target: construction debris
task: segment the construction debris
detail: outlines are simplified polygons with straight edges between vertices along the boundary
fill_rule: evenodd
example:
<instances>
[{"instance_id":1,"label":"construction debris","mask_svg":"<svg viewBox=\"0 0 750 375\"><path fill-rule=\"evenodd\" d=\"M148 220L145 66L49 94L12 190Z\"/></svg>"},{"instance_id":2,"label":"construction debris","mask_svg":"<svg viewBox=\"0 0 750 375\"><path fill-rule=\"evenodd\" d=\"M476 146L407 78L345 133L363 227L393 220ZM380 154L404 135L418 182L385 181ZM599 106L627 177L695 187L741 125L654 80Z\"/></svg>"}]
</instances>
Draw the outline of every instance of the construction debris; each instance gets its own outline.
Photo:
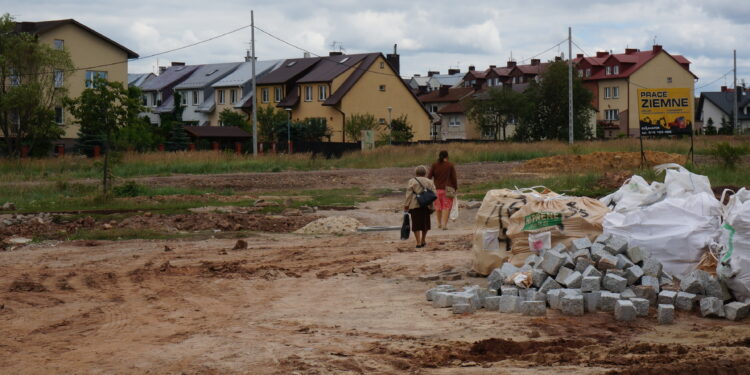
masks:
<instances>
[{"instance_id":1,"label":"construction debris","mask_svg":"<svg viewBox=\"0 0 750 375\"><path fill-rule=\"evenodd\" d=\"M344 216L332 216L318 219L306 225L295 232L301 234L349 234L357 232L357 228L363 225L357 220L353 218Z\"/></svg>"}]
</instances>

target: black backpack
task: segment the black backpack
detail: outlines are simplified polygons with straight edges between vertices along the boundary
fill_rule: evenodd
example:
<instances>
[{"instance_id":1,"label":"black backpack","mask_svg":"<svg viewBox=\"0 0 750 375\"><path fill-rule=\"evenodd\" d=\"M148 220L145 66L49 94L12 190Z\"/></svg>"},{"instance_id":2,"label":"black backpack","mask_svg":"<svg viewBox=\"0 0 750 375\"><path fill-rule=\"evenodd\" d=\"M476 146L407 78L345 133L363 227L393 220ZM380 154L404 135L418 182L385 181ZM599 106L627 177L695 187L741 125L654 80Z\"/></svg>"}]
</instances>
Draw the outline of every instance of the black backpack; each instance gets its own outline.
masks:
<instances>
[{"instance_id":1,"label":"black backpack","mask_svg":"<svg viewBox=\"0 0 750 375\"><path fill-rule=\"evenodd\" d=\"M428 189L420 182L418 178L414 178L422 188L422 192L418 194L415 191L416 198L419 204L419 206L423 208L428 206L437 199L436 193L429 189Z\"/></svg>"}]
</instances>

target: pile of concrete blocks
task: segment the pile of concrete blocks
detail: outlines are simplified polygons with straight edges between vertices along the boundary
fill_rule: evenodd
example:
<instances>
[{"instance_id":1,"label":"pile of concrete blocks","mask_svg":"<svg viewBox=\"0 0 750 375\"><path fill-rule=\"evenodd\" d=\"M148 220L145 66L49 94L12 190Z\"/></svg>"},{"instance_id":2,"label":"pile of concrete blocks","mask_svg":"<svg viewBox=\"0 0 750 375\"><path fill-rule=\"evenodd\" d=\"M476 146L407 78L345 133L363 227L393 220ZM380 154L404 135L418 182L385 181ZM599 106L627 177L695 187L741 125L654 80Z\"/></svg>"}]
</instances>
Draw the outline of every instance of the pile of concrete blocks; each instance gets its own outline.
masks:
<instances>
[{"instance_id":1,"label":"pile of concrete blocks","mask_svg":"<svg viewBox=\"0 0 750 375\"><path fill-rule=\"evenodd\" d=\"M452 307L454 313L471 313L481 308L508 313L520 313L531 316L545 316L547 308L558 310L564 315L581 316L588 312L602 311L612 313L617 321L631 321L649 315L650 308L655 308L659 324L670 324L674 322L675 310L700 312L702 316L740 320L750 315L750 304L732 301L732 297L725 285L707 272L697 270L681 277L675 277L663 271L661 263L652 257L646 249L628 246L628 241L621 236L603 234L598 236L593 243L587 238L575 239L569 247L559 244L540 255L529 256L521 267L506 263L492 271L487 278L488 287L470 286L460 291L448 285L440 285L427 291L427 299L437 307ZM526 283L516 283L515 277L526 278Z\"/></svg>"}]
</instances>

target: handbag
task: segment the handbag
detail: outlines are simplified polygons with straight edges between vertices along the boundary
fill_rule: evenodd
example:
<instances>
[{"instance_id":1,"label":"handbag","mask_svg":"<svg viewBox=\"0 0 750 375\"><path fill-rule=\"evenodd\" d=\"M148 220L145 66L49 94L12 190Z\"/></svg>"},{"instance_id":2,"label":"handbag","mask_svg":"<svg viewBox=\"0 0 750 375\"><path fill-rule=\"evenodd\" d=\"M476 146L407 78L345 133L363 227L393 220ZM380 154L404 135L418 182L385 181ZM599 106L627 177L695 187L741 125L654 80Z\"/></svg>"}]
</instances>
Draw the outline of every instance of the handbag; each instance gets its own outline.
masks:
<instances>
[{"instance_id":1,"label":"handbag","mask_svg":"<svg viewBox=\"0 0 750 375\"><path fill-rule=\"evenodd\" d=\"M403 222L401 229L401 234L400 239L403 240L408 240L410 235L411 230L410 225L410 220L409 215L408 213L404 213Z\"/></svg>"},{"instance_id":2,"label":"handbag","mask_svg":"<svg viewBox=\"0 0 750 375\"><path fill-rule=\"evenodd\" d=\"M422 188L422 192L418 194L415 191L416 198L421 208L427 207L431 204L437 199L437 195L432 190L428 189L416 178L415 179Z\"/></svg>"},{"instance_id":3,"label":"handbag","mask_svg":"<svg viewBox=\"0 0 750 375\"><path fill-rule=\"evenodd\" d=\"M456 189L450 186L446 186L446 190L445 188L446 193L446 197L451 198L455 198L456 196Z\"/></svg>"}]
</instances>

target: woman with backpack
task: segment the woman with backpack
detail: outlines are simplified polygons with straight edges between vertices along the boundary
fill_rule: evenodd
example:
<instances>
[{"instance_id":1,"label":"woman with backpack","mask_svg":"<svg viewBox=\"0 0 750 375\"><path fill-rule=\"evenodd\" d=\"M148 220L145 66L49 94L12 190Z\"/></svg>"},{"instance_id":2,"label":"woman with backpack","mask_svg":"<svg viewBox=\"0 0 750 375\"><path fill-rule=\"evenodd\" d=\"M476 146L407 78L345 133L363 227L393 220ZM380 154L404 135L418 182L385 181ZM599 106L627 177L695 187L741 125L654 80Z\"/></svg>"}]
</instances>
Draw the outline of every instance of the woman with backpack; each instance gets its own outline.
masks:
<instances>
[{"instance_id":1,"label":"woman with backpack","mask_svg":"<svg viewBox=\"0 0 750 375\"><path fill-rule=\"evenodd\" d=\"M448 161L448 152L444 150L439 152L438 160L432 164L431 168L427 177L433 180L437 189L436 214L438 224L438 228L446 230L449 217L452 209L458 186L456 172L454 164Z\"/></svg>"},{"instance_id":2,"label":"woman with backpack","mask_svg":"<svg viewBox=\"0 0 750 375\"><path fill-rule=\"evenodd\" d=\"M409 212L411 219L411 228L414 233L416 241L416 247L419 248L426 246L426 234L431 228L431 221L430 217L434 209L433 201L436 199L434 182L427 178L427 169L423 166L418 166L415 170L415 177L409 180L406 191L404 205L404 212Z\"/></svg>"}]
</instances>

